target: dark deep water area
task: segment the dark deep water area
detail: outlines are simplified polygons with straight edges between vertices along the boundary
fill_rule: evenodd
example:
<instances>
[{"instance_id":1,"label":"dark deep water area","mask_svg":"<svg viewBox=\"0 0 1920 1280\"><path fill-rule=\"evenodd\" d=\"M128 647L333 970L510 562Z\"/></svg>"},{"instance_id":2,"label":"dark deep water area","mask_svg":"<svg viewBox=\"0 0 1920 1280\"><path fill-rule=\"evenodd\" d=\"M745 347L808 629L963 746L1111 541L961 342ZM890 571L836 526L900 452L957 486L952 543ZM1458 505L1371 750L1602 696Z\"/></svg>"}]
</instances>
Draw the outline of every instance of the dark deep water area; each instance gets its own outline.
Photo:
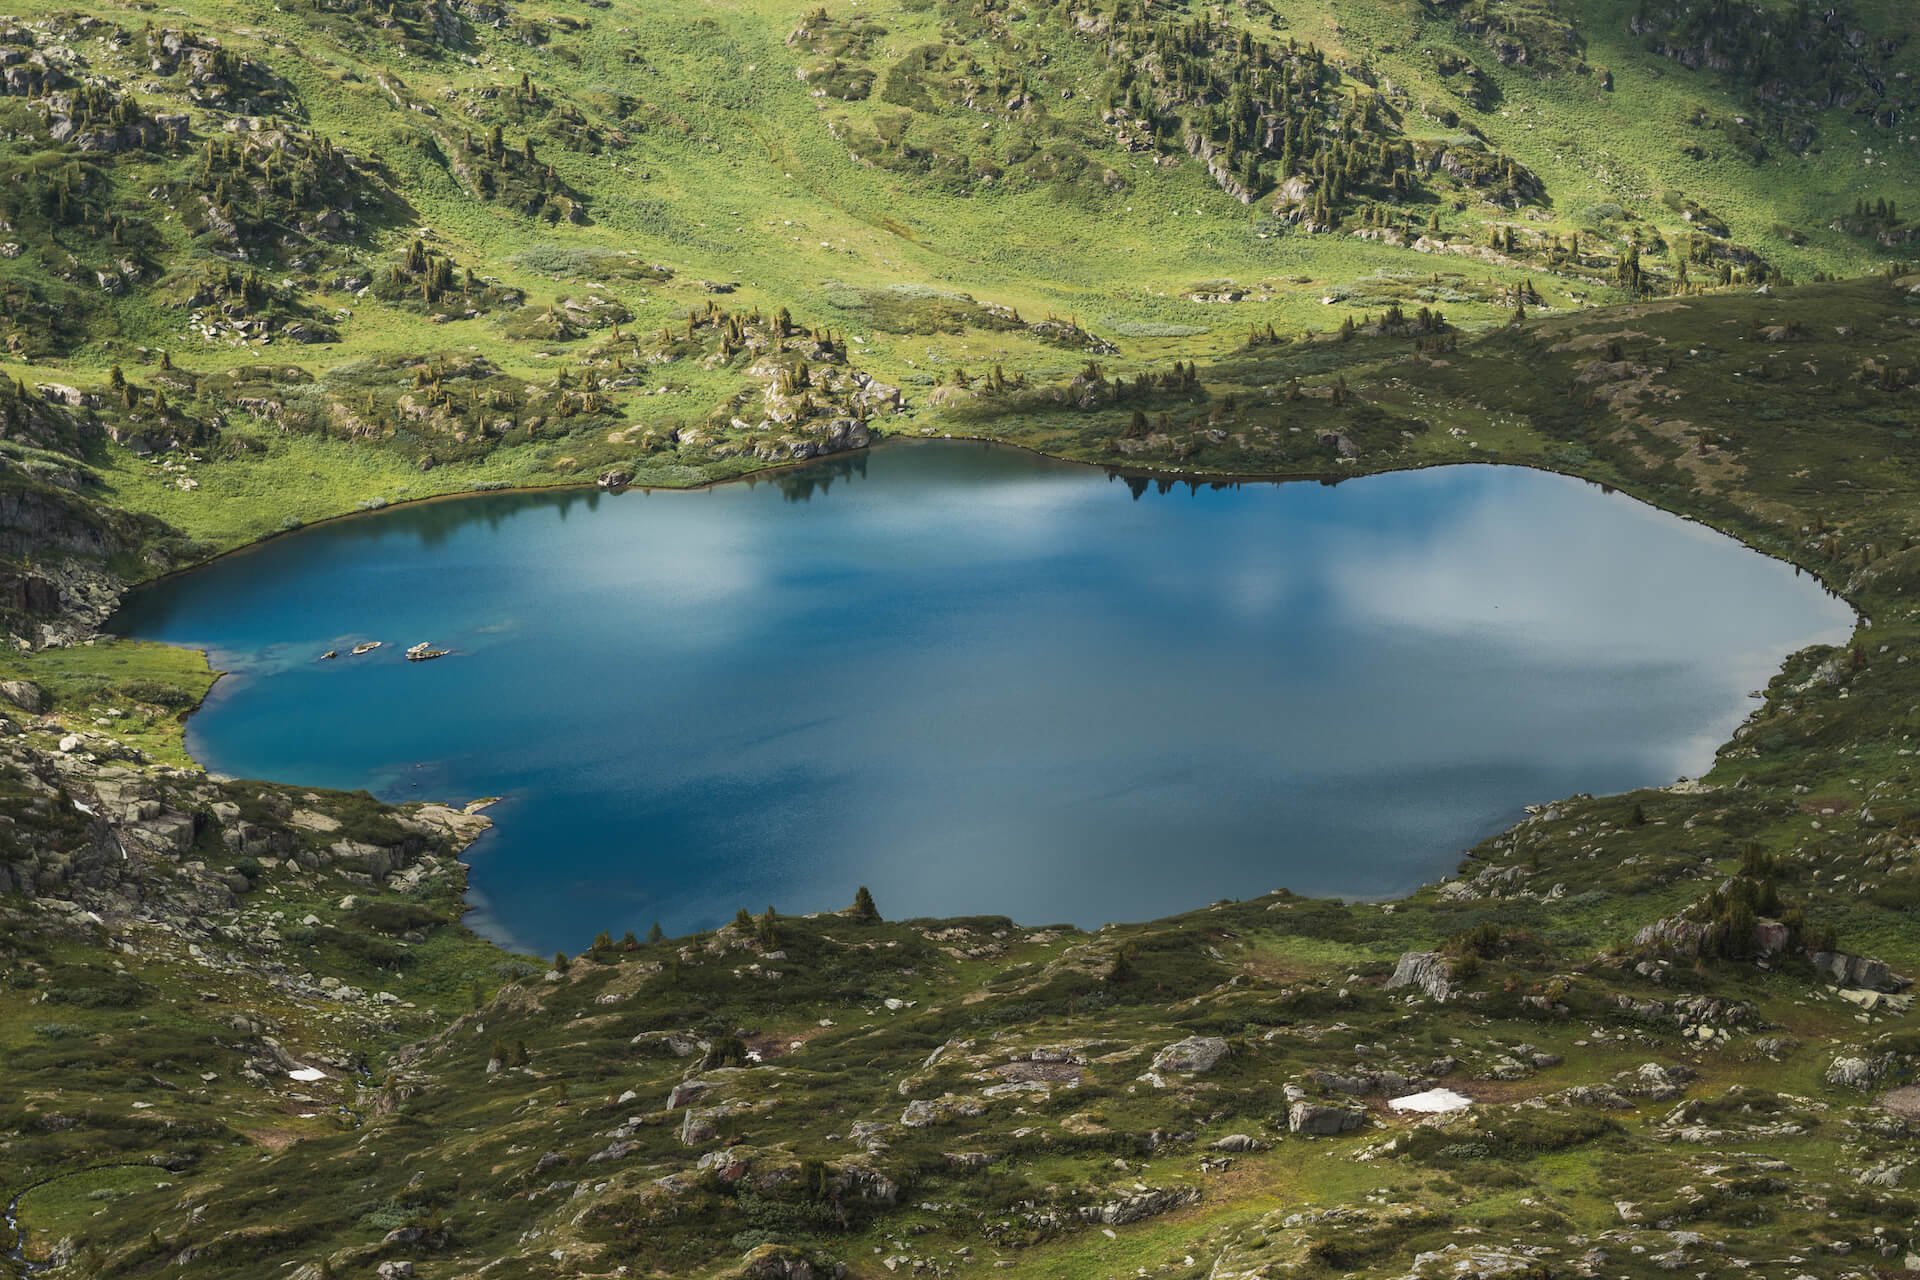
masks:
<instances>
[{"instance_id":1,"label":"dark deep water area","mask_svg":"<svg viewBox=\"0 0 1920 1280\"><path fill-rule=\"evenodd\" d=\"M1450 870L1465 847L1516 819L1526 803L1661 783L1704 770L1788 652L1849 635L1852 612L1809 579L1714 532L1578 481L1513 467L1453 467L1324 484L1144 485L1005 447L908 441L703 492L496 494L409 506L311 528L135 593L113 625L121 633L207 648L227 676L188 725L191 749L212 770L408 800L505 796L471 858L476 927L514 946L577 951L600 929L690 931L772 903L787 914L842 906L864 882L888 916L1003 913L1030 924L1144 919L1273 888L1349 896L1398 893ZM454 651L439 661L408 663L403 649L423 640Z\"/></svg>"}]
</instances>

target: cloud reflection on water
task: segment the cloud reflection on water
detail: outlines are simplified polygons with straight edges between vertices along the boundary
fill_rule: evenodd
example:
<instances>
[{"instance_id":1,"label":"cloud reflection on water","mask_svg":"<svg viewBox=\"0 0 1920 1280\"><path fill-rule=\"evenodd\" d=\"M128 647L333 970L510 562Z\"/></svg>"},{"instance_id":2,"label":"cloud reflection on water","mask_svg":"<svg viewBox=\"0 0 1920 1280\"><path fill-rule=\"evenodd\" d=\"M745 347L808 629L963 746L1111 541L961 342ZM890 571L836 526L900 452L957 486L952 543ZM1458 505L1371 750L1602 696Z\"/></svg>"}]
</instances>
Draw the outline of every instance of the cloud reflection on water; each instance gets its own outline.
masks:
<instances>
[{"instance_id":1,"label":"cloud reflection on water","mask_svg":"<svg viewBox=\"0 0 1920 1280\"><path fill-rule=\"evenodd\" d=\"M214 645L248 676L191 722L193 745L214 767L317 785L376 786L397 798L511 794L474 858L473 880L498 928L542 950L573 948L601 927L693 929L772 900L786 911L838 906L868 882L890 914L998 911L1030 921L1136 918L1273 887L1377 895L1427 879L1531 800L1653 783L1704 768L1786 651L1846 635L1847 611L1788 570L1709 532L1577 482L1516 469L1458 468L1343 483L1131 491L1099 473L1000 448L897 445L826 467L698 493L504 495L408 508L319 528L142 593L124 619L137 634ZM312 660L347 634L381 637L390 647L363 659ZM454 659L407 665L398 649L423 638L457 649Z\"/></svg>"}]
</instances>

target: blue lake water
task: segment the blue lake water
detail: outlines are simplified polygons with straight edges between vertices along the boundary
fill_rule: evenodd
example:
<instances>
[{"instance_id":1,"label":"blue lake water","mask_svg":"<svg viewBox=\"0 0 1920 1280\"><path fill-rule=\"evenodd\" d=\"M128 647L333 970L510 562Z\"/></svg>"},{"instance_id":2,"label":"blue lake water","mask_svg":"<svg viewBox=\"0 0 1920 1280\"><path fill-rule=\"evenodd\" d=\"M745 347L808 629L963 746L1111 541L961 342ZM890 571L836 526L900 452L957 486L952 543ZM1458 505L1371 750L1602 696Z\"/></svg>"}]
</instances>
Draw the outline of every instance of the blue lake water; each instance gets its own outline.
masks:
<instances>
[{"instance_id":1,"label":"blue lake water","mask_svg":"<svg viewBox=\"0 0 1920 1280\"><path fill-rule=\"evenodd\" d=\"M1518 468L1458 467L1321 484L1161 487L987 445L901 441L864 454L700 492L498 494L410 506L315 527L135 593L114 624L123 633L208 648L225 677L187 727L195 756L219 772L410 799L505 796L470 856L476 928L535 951L577 950L600 929L690 931L772 903L788 914L841 906L866 883L888 916L1003 913L1030 924L1142 919L1278 887L1347 896L1399 893L1449 870L1466 846L1515 820L1526 803L1672 781L1705 770L1786 653L1847 638L1853 615L1808 578L1706 529L1580 482ZM438 662L407 663L401 651L424 640L456 651ZM361 638L385 643L363 658L345 652Z\"/></svg>"}]
</instances>

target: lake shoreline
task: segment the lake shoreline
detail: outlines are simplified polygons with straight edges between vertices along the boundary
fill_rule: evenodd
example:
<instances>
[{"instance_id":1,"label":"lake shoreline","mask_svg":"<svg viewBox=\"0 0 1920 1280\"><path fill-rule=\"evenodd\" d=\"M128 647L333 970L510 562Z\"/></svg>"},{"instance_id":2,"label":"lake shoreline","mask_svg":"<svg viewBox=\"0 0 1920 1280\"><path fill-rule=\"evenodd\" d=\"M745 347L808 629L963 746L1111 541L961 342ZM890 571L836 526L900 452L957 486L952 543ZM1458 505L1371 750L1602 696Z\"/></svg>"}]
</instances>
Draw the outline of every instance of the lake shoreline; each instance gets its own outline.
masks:
<instances>
[{"instance_id":1,"label":"lake shoreline","mask_svg":"<svg viewBox=\"0 0 1920 1280\"><path fill-rule=\"evenodd\" d=\"M1570 494L1576 491L1587 491L1595 496L1583 500L1595 507L1612 499L1604 499L1598 495L1610 490L1619 491L1619 486L1604 486L1581 476L1571 476L1544 466L1522 466L1488 459L1488 461L1472 461L1454 467L1469 472L1476 470L1483 470L1489 474L1493 472L1533 472L1542 476L1552 476L1561 480L1576 480L1583 483L1568 490ZM1605 779L1589 774L1584 777L1572 777L1570 785L1556 785L1550 789L1543 787L1528 790L1520 797L1531 802L1549 799L1563 789L1570 791L1580 791L1614 793L1623 789L1644 789L1648 787L1660 787L1666 783L1654 779L1670 779L1673 773L1659 773L1642 781L1627 781L1621 785L1605 785ZM1358 902L1363 899L1367 902L1388 902L1388 900L1399 900L1411 892L1415 892L1433 881L1426 873L1421 873L1417 879L1410 879L1392 887L1380 887L1380 889L1361 889L1361 885L1365 885L1365 879L1372 879L1364 876L1359 885L1354 885L1354 881L1347 881L1353 886L1351 890L1326 889L1322 891L1325 896L1348 902ZM937 466L930 461L923 461L908 467L902 474L915 474L922 471L929 476L953 476L948 480L943 480L942 484L968 484L975 474L984 474L988 476L1005 473L1014 476L1034 476L1045 473L1021 466L1015 466L1011 458L993 467L981 462L976 466L987 466L986 472L976 472L967 467L974 465L962 466L961 472L950 472L945 464ZM1009 441L996 441L996 439L956 439L934 438L915 438L914 437L889 439L886 444L905 453L915 453L906 449L906 445L933 443L937 449L951 445L964 453L977 450L974 456L984 459L995 452L1000 445L1008 445ZM1333 499L1309 499L1305 492L1294 499L1291 499L1276 509L1261 506L1251 497L1231 497L1231 495L1221 495L1218 500L1229 504L1229 509L1252 510L1278 510L1285 509L1300 510L1323 509L1331 510L1342 509L1350 509L1350 503L1343 501L1334 507L1327 507ZM1438 495L1446 493L1475 493L1481 489L1483 484L1492 484L1492 491L1522 491L1534 495L1529 507L1537 507L1541 504L1540 493L1545 493L1537 486L1519 486L1519 482L1508 482L1502 485L1490 480L1481 484L1467 484L1467 482L1455 482L1438 486L1422 486L1417 489L1399 489L1404 493L1417 493L1424 491ZM1096 476L1092 476L1092 470L1106 470L1111 479L1116 473L1117 468L1108 468L1093 463L1091 467L1083 462L1077 466L1065 466L1074 459L1062 459L1039 450L1013 443L1009 453L1030 457L1049 466L1057 466L1063 474L1080 474L1096 482ZM1693 520L1680 512L1671 512L1636 501L1629 495L1622 493L1622 497L1626 497L1642 510L1642 520L1656 524L1668 524L1668 522L1680 522L1706 532L1714 532L1722 537L1722 533L1716 532L1698 520ZM952 898L953 908L943 908L943 898L935 896L929 900L923 898L912 904L912 910L921 915L929 915L929 913L940 913L944 910L997 910L1004 910L998 903L982 906L965 898ZM458 518L449 524L445 518L436 518L418 526L401 526L401 528L422 528L422 530L449 530L449 528L478 528L478 526L491 526L496 522L489 516L472 516L472 518ZM707 510L708 514L698 519L702 522L712 522L712 528L738 528L746 517L740 512L723 512L717 509L708 509L702 505L695 505L695 509ZM944 503L942 509L947 519L958 523L955 528L963 528L969 524L982 524L970 518L967 504L963 500ZM1381 468L1353 476L1342 476L1342 480L1349 478L1371 478L1399 472L1421 472L1421 470L1435 470L1441 466L1452 466L1452 464L1436 464L1436 466L1400 466L1400 468ZM223 578L223 588L227 593L227 599L247 599L241 595L236 595L236 591L243 591L245 574L238 580ZM1223 478L1190 478L1190 476L1167 476L1167 480L1191 480L1196 484L1211 484L1216 487L1226 487L1232 484ZM639 528L654 525L661 516L641 516L637 510L631 514L637 520L641 520L641 526L635 526L631 520L622 520L617 528ZM320 549L310 549L303 554L315 568L329 560L338 560L338 557L329 557L324 554L324 542ZM1262 478L1244 478L1244 484L1249 487L1269 487L1269 489L1279 489L1283 484ZM1464 848L1468 848L1476 841L1462 836L1456 849L1451 841L1445 851L1449 858ZM1103 908L1090 908L1095 913L1107 913L1116 919L1128 919L1140 913L1138 908L1117 913L1108 912ZM1713 760L1710 756L1695 766L1686 763L1682 768L1687 771L1711 771ZM296 777L297 773L291 773L285 770L273 771L263 764L260 772L269 777ZM286 714L277 717L275 722L286 723L294 723L298 718L298 712L292 708L286 708ZM324 625L328 619L336 616L332 610L332 606L318 606L319 622ZM1378 506L1382 499L1373 496L1373 499L1353 499L1361 504L1360 510L1368 510ZM418 801L412 796L405 796L405 794L391 794L393 804L410 804ZM323 781L322 785L332 785L332 787L357 787L364 784L334 779L334 781ZM312 629L317 621L313 616L307 616L300 625L302 630L297 635L303 635ZM541 490L565 491L570 488L576 494L585 489L581 486L542 486ZM1153 896L1152 901L1152 910L1156 913L1160 913L1160 902L1172 900L1171 896ZM351 514L385 514L390 510L398 510L402 507L411 507L418 504L401 505L397 504L377 512L351 512ZM1049 915L1058 915L1058 908L1044 904L1035 904L1038 910ZM471 794L461 786L454 789L438 789L435 794ZM1503 818L1500 822L1488 827L1488 831L1499 831L1511 824L1511 819ZM1558 705L1561 700L1556 694L1552 699L1539 700L1543 709ZM1238 893L1232 881L1217 881L1217 890L1230 890ZM1401 791L1410 802L1418 802L1420 791ZM825 459L812 459L812 465L821 466L835 461L839 455ZM1298 870L1279 869L1278 873L1283 877L1290 877L1301 874ZM764 507L764 501L774 501L778 508L778 493L773 493L758 503L758 507ZM342 760L355 760L360 754L347 749L342 756ZM210 698L203 701L193 714L198 714L215 700ZM387 764L394 764L394 760L387 760L382 756L372 756L372 760L386 760L386 764L380 764L379 769L383 771ZM1724 745L1724 735L1715 730L1715 746ZM1318 572L1329 572L1322 558L1314 558L1319 566ZM807 890L802 895L800 891L796 895L811 900L815 890ZM475 493L471 495L462 492L461 495L449 495L449 497L482 497L483 493ZM354 545L364 540L357 537L349 537L348 542L341 545ZM1303 854L1307 854L1314 846L1310 843L1298 847ZM1728 723L1728 729L1733 730L1745 717L1744 713L1740 719ZM1732 545L1740 545L1737 539L1726 539L1727 548L1732 550ZM507 489L498 493L532 493L532 491ZM935 541L941 545L951 545L949 536L946 542L935 534ZM710 848L726 848L726 844L696 844ZM351 562L342 562L342 573L351 571ZM994 510L990 500L981 505L981 510ZM1390 505L1394 510L1400 508L1400 499L1394 499ZM1559 503L1559 499L1548 499L1548 507L1554 507ZM431 760L438 757L428 753L428 756L420 756L420 760ZM1274 535L1281 535L1285 526L1273 529ZM276 578L291 581L287 574L276 574ZM1539 520L1538 512L1526 517L1530 520ZM255 574L271 574L271 570L255 570ZM1654 511L1659 509L1659 520L1651 520ZM1106 534L1096 540L1101 545L1105 545ZM581 559L582 564L596 561L591 557ZM216 642L212 649L222 649L227 646ZM1437 510L1449 510L1443 500ZM484 786L484 778L477 775L471 781L480 781ZM413 618L413 622L407 622L406 626L413 626L420 618ZM332 777L329 772L323 771L319 777ZM540 510L542 505L535 505L527 510ZM665 489L669 491L691 491L691 489ZM753 528L753 522L745 522L745 528ZM1471 562L1471 556L1468 561L1455 558L1455 562ZM776 889L776 892L793 892L793 890ZM234 581L242 581L240 587L233 586ZM1585 785L1589 778L1597 785ZM752 476L743 476L751 485ZM1777 557L1767 557L1768 562L1774 562ZM1517 819L1517 803L1512 813ZM319 528L322 522L317 522L312 528ZM1094 491L1102 486L1091 484ZM193 616L189 609L183 616ZM341 739L351 744L351 734L347 739ZM264 547L270 543L259 543L258 547ZM1830 597L1830 593L1822 592L1823 597ZM297 633L286 633L289 639ZM421 723L434 723L434 720L425 720ZM422 499L422 501L436 501L436 499ZM239 649L247 649L243 642ZM1094 915L1087 915L1087 919L1094 919ZM899 491L894 492L899 502ZM288 716L294 716L295 720L288 720ZM1745 694L1745 684L1740 691ZM1169 526L1169 528L1181 528L1181 526ZM578 553L566 553L566 555L578 555ZM467 599L464 594L458 599ZM766 472L755 472L755 474L766 474ZM1302 528L1313 528L1313 526L1302 526ZM1012 467L1012 473L1005 469ZM1080 491L1087 491L1083 485ZM486 557L482 557L482 562L486 562ZM1781 659L1786 661L1786 653ZM1778 670L1778 668L1768 668L1768 670ZM1124 495L1115 495L1122 499ZM1121 507L1125 507L1125 503L1121 502ZM1164 520L1168 516L1159 516ZM275 641L275 643L284 643L284 641ZM232 756L232 752L227 752L228 756ZM561 839L558 834L554 839ZM798 901L794 906L801 906ZM992 522L984 522L990 526ZM789 493L789 499L794 496ZM398 565L400 560L394 560ZM465 564L466 560L460 560ZM319 591L320 587L314 587Z\"/></svg>"}]
</instances>

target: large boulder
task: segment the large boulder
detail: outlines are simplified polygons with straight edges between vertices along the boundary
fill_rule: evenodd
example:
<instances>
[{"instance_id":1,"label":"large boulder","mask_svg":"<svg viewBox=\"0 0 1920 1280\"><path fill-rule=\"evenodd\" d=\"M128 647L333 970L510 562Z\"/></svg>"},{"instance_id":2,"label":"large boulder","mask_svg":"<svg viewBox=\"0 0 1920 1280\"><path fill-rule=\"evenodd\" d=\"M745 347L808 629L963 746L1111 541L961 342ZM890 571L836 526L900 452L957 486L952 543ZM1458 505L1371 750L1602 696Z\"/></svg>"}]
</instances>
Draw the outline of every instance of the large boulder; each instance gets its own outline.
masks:
<instances>
[{"instance_id":1,"label":"large boulder","mask_svg":"<svg viewBox=\"0 0 1920 1280\"><path fill-rule=\"evenodd\" d=\"M1155 1073L1203 1074L1213 1069L1229 1051L1228 1043L1222 1038L1194 1036L1161 1048L1153 1060L1152 1069Z\"/></svg>"},{"instance_id":2,"label":"large boulder","mask_svg":"<svg viewBox=\"0 0 1920 1280\"><path fill-rule=\"evenodd\" d=\"M1401 955L1392 974L1385 985L1390 990L1414 986L1438 1002L1446 1002L1454 992L1451 986L1452 966L1439 952L1408 952Z\"/></svg>"},{"instance_id":3,"label":"large boulder","mask_svg":"<svg viewBox=\"0 0 1920 1280\"><path fill-rule=\"evenodd\" d=\"M33 682L25 680L9 680L0 683L0 696L16 707L31 714L44 714L52 709L53 700L43 687Z\"/></svg>"},{"instance_id":4,"label":"large boulder","mask_svg":"<svg viewBox=\"0 0 1920 1280\"><path fill-rule=\"evenodd\" d=\"M1290 1132L1310 1136L1331 1136L1353 1131L1365 1123L1365 1113L1346 1107L1327 1105L1305 1101L1292 1103L1288 1113L1288 1128Z\"/></svg>"},{"instance_id":5,"label":"large boulder","mask_svg":"<svg viewBox=\"0 0 1920 1280\"><path fill-rule=\"evenodd\" d=\"M1810 953L1810 959L1816 971L1824 978L1841 987L1853 987L1879 991L1900 991L1911 985L1911 980L1894 974L1884 961L1847 953L1822 951Z\"/></svg>"}]
</instances>

